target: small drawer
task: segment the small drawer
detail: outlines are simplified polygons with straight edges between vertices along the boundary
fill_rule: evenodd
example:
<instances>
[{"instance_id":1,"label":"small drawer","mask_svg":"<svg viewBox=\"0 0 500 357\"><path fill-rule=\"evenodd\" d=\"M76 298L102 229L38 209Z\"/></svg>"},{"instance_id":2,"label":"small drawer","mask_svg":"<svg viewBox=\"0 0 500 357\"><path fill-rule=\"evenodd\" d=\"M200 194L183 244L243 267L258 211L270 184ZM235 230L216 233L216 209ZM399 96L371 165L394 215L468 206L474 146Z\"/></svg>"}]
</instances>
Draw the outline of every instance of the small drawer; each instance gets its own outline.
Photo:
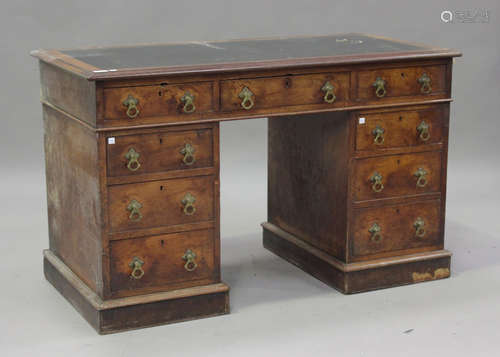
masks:
<instances>
[{"instance_id":1,"label":"small drawer","mask_svg":"<svg viewBox=\"0 0 500 357\"><path fill-rule=\"evenodd\" d=\"M180 286L184 287L207 284L215 282L217 271L215 253L214 230L202 230L196 231L155 236L143 238L110 241L110 284L112 293L124 290L138 290L150 288L171 286L176 287Z\"/></svg>"},{"instance_id":2,"label":"small drawer","mask_svg":"<svg viewBox=\"0 0 500 357\"><path fill-rule=\"evenodd\" d=\"M415 195L434 192L440 192L441 186L441 169L442 153L439 151L410 154L395 155L354 160L354 176L351 178L353 191L354 201L361 201L395 197L400 196Z\"/></svg>"},{"instance_id":3,"label":"small drawer","mask_svg":"<svg viewBox=\"0 0 500 357\"><path fill-rule=\"evenodd\" d=\"M213 132L211 128L203 129L179 131L169 131L146 134L123 135L107 138L107 172L109 177L135 175L155 173L173 170L185 170L197 168L213 167Z\"/></svg>"},{"instance_id":4,"label":"small drawer","mask_svg":"<svg viewBox=\"0 0 500 357\"><path fill-rule=\"evenodd\" d=\"M443 95L447 93L446 80L446 65L436 65L418 66L394 68L384 68L364 70L357 73L357 79L356 100L361 101L377 102L389 101L393 98L415 96L428 96Z\"/></svg>"},{"instance_id":5,"label":"small drawer","mask_svg":"<svg viewBox=\"0 0 500 357\"><path fill-rule=\"evenodd\" d=\"M443 242L441 228L441 200L436 200L412 204L368 208L356 210L353 216L351 246L352 257L359 257L382 253L393 252L396 256L400 250L440 246Z\"/></svg>"},{"instance_id":6,"label":"small drawer","mask_svg":"<svg viewBox=\"0 0 500 357\"><path fill-rule=\"evenodd\" d=\"M226 112L231 111L246 111L250 112L259 110L286 106L309 105L318 105L325 108L334 107L343 107L348 97L349 83L349 73L324 73L322 74L294 75L275 77L270 77L250 79L226 80L221 82L221 110Z\"/></svg>"},{"instance_id":7,"label":"small drawer","mask_svg":"<svg viewBox=\"0 0 500 357\"><path fill-rule=\"evenodd\" d=\"M173 84L169 85L155 85L128 87L110 88L104 88L104 120L114 120L121 119L131 121L142 118L160 116L181 116L188 117L207 112L213 111L213 82L202 82L198 83Z\"/></svg>"},{"instance_id":8,"label":"small drawer","mask_svg":"<svg viewBox=\"0 0 500 357\"><path fill-rule=\"evenodd\" d=\"M208 221L214 219L215 185L214 176L202 176L192 178L174 179L112 186L108 187L109 213L110 228L111 232L120 232L157 227Z\"/></svg>"},{"instance_id":9,"label":"small drawer","mask_svg":"<svg viewBox=\"0 0 500 357\"><path fill-rule=\"evenodd\" d=\"M443 139L443 127L446 116L445 109L440 107L428 108L430 109L414 110L373 112L373 111L362 113L356 115L356 127L355 150L360 151L408 147L415 146L423 146L431 144L441 143Z\"/></svg>"}]
</instances>

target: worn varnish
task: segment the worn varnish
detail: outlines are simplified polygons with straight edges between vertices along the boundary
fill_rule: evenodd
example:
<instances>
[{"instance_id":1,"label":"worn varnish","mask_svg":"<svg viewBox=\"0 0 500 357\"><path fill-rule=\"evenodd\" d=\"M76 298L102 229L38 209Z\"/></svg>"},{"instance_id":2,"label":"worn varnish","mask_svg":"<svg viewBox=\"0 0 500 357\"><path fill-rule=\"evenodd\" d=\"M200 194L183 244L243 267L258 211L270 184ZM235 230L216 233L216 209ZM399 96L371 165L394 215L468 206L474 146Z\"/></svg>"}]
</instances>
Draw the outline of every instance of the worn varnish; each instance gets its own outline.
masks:
<instances>
[{"instance_id":1,"label":"worn varnish","mask_svg":"<svg viewBox=\"0 0 500 357\"><path fill-rule=\"evenodd\" d=\"M75 307L100 334L229 313L229 287L220 280L219 121L268 117L269 152L268 159L268 222L263 224L263 246L345 294L445 278L450 275L450 252L444 250L447 156L452 59L460 52L361 34L343 34L327 36L241 40L65 50L39 50L32 53L40 62L44 126L50 249L44 252L44 276Z\"/></svg>"}]
</instances>

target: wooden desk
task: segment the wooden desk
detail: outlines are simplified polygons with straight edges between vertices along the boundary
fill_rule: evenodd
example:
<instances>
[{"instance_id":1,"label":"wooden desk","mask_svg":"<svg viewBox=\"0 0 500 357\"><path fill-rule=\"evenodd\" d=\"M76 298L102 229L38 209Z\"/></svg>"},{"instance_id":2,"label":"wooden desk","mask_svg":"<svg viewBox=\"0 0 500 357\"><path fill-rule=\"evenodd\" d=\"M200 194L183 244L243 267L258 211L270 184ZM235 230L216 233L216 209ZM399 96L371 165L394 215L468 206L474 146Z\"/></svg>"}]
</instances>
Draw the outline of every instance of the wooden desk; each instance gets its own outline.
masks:
<instances>
[{"instance_id":1,"label":"wooden desk","mask_svg":"<svg viewBox=\"0 0 500 357\"><path fill-rule=\"evenodd\" d=\"M452 59L458 52L360 34L344 34L330 36L98 48L70 50L42 50L31 53L40 60L44 126L50 249L44 252L44 275L100 333L105 333L227 313L229 309L228 287L220 278L219 161L219 121L269 117L268 222L264 223L264 247L346 294L448 277L451 253L443 249L449 112Z\"/></svg>"}]
</instances>

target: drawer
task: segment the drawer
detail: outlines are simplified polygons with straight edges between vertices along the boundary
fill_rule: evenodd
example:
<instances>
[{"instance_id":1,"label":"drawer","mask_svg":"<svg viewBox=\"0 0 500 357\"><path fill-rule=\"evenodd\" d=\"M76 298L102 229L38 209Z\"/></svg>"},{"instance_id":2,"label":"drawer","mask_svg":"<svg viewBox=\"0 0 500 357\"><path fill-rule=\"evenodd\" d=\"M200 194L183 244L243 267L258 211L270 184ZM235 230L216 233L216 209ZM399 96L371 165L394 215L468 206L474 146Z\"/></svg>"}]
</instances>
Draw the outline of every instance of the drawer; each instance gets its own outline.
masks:
<instances>
[{"instance_id":1,"label":"drawer","mask_svg":"<svg viewBox=\"0 0 500 357\"><path fill-rule=\"evenodd\" d=\"M112 186L108 187L109 213L110 228L111 232L117 232L165 226L191 223L214 220L215 184L213 176L202 176L192 178L174 179Z\"/></svg>"},{"instance_id":2,"label":"drawer","mask_svg":"<svg viewBox=\"0 0 500 357\"><path fill-rule=\"evenodd\" d=\"M354 201L360 201L411 195L436 192L440 192L441 188L441 169L442 153L439 151L410 154L394 155L354 160L354 175L351 180L353 189Z\"/></svg>"},{"instance_id":3,"label":"drawer","mask_svg":"<svg viewBox=\"0 0 500 357\"><path fill-rule=\"evenodd\" d=\"M441 143L443 139L443 127L447 122L447 114L445 109L440 107L433 107L433 108L418 110L404 110L360 113L356 115L356 127L355 150L360 151L419 146L423 146L431 144Z\"/></svg>"},{"instance_id":4,"label":"drawer","mask_svg":"<svg viewBox=\"0 0 500 357\"><path fill-rule=\"evenodd\" d=\"M109 177L146 174L174 170L185 170L197 168L212 167L214 158L213 145L213 131L210 127L205 129L161 132L145 134L123 135L108 138L107 151L107 172Z\"/></svg>"},{"instance_id":5,"label":"drawer","mask_svg":"<svg viewBox=\"0 0 500 357\"><path fill-rule=\"evenodd\" d=\"M185 287L214 282L218 270L216 266L214 234L214 230L201 230L148 237L144 238L110 241L110 285L113 292L124 290L140 290L154 287L181 286Z\"/></svg>"},{"instance_id":6,"label":"drawer","mask_svg":"<svg viewBox=\"0 0 500 357\"><path fill-rule=\"evenodd\" d=\"M276 77L270 77L250 79L226 80L221 82L221 111L255 111L261 109L289 106L304 105L318 105L325 108L334 107L343 107L348 97L349 73L325 73L321 74L295 75Z\"/></svg>"},{"instance_id":7,"label":"drawer","mask_svg":"<svg viewBox=\"0 0 500 357\"><path fill-rule=\"evenodd\" d=\"M375 69L364 70L357 73L357 78L356 99L359 101L385 101L393 99L391 98L414 96L433 96L446 94L447 90L446 75L446 64L440 65L414 66L409 67L389 68L383 67Z\"/></svg>"},{"instance_id":8,"label":"drawer","mask_svg":"<svg viewBox=\"0 0 500 357\"><path fill-rule=\"evenodd\" d=\"M400 250L430 247L437 247L443 244L441 228L441 200L433 200L424 202L412 204L378 207L355 210L353 217L351 241L351 251L353 257L360 257L375 254L393 252L396 256Z\"/></svg>"},{"instance_id":9,"label":"drawer","mask_svg":"<svg viewBox=\"0 0 500 357\"><path fill-rule=\"evenodd\" d=\"M180 115L187 117L196 115L202 113L213 111L213 82L202 82L198 83L192 83L165 85L157 85L113 88L104 88L104 116L105 120L112 120L119 119L132 120L147 117Z\"/></svg>"}]
</instances>

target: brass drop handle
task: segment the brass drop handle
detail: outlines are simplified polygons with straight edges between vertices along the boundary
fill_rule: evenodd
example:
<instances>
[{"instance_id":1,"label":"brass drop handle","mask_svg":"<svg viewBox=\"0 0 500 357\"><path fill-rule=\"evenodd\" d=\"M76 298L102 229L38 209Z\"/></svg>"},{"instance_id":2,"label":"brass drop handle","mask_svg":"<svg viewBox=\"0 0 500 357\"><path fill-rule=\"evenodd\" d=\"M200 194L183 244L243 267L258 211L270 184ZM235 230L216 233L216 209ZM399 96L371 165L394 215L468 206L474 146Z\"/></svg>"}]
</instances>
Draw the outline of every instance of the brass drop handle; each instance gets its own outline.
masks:
<instances>
[{"instance_id":1,"label":"brass drop handle","mask_svg":"<svg viewBox=\"0 0 500 357\"><path fill-rule=\"evenodd\" d=\"M371 235L370 240L373 242L377 243L381 241L382 239L381 231L381 227L377 224L379 223L374 223L368 230Z\"/></svg>"},{"instance_id":2,"label":"brass drop handle","mask_svg":"<svg viewBox=\"0 0 500 357\"><path fill-rule=\"evenodd\" d=\"M129 94L128 96L122 103L126 108L127 106L126 115L131 119L132 119L136 118L139 114L139 109L137 108L137 104L140 103L138 99Z\"/></svg>"},{"instance_id":3,"label":"brass drop handle","mask_svg":"<svg viewBox=\"0 0 500 357\"><path fill-rule=\"evenodd\" d=\"M416 186L421 188L426 186L428 182L426 177L427 173L427 171L426 170L422 168L418 168L414 175L417 179Z\"/></svg>"},{"instance_id":4,"label":"brass drop handle","mask_svg":"<svg viewBox=\"0 0 500 357\"><path fill-rule=\"evenodd\" d=\"M336 99L336 97L334 93L335 88L334 87L328 80L323 86L321 89L325 94L323 98L325 103L334 103L334 102Z\"/></svg>"},{"instance_id":5,"label":"brass drop handle","mask_svg":"<svg viewBox=\"0 0 500 357\"><path fill-rule=\"evenodd\" d=\"M424 73L418 78L418 82L421 86L421 93L426 94L427 94L431 93L432 89L431 84L431 78L425 73Z\"/></svg>"},{"instance_id":6,"label":"brass drop handle","mask_svg":"<svg viewBox=\"0 0 500 357\"><path fill-rule=\"evenodd\" d=\"M130 148L126 154L125 156L126 160L128 160L127 164L127 168L131 171L133 172L138 170L141 166L140 161L139 163L138 159L140 155L134 148Z\"/></svg>"},{"instance_id":7,"label":"brass drop handle","mask_svg":"<svg viewBox=\"0 0 500 357\"><path fill-rule=\"evenodd\" d=\"M415 233L416 236L422 238L420 237L424 237L426 233L425 228L425 224L424 220L420 217L418 217L414 223Z\"/></svg>"},{"instance_id":8,"label":"brass drop handle","mask_svg":"<svg viewBox=\"0 0 500 357\"><path fill-rule=\"evenodd\" d=\"M190 249L188 249L183 256L182 259L186 261L185 265L184 266L185 269L190 272L195 270L197 267L198 266L196 262L195 263L196 254Z\"/></svg>"},{"instance_id":9,"label":"brass drop handle","mask_svg":"<svg viewBox=\"0 0 500 357\"><path fill-rule=\"evenodd\" d=\"M183 110L183 112L188 114L193 113L196 109L196 107L194 103L194 96L190 94L191 93L187 91L181 98L181 102L184 103Z\"/></svg>"},{"instance_id":10,"label":"brass drop handle","mask_svg":"<svg viewBox=\"0 0 500 357\"><path fill-rule=\"evenodd\" d=\"M417 130L419 134L419 138L424 142L429 140L430 138L429 125L424 121L423 121L418 125Z\"/></svg>"},{"instance_id":11,"label":"brass drop handle","mask_svg":"<svg viewBox=\"0 0 500 357\"><path fill-rule=\"evenodd\" d=\"M194 214L196 211L196 206L195 208L194 204L196 201L195 197L190 193L186 193L181 202L184 207L183 210L184 214L189 216Z\"/></svg>"},{"instance_id":12,"label":"brass drop handle","mask_svg":"<svg viewBox=\"0 0 500 357\"><path fill-rule=\"evenodd\" d=\"M386 91L385 87L386 81L379 77L378 76L373 84L373 85L375 88L375 93L378 98L381 98L385 96L386 95Z\"/></svg>"},{"instance_id":13,"label":"brass drop handle","mask_svg":"<svg viewBox=\"0 0 500 357\"><path fill-rule=\"evenodd\" d=\"M181 154L184 155L182 160L184 164L188 166L193 165L196 161L194 154L196 150L195 149L190 143L186 143L182 149L180 151Z\"/></svg>"},{"instance_id":14,"label":"brass drop handle","mask_svg":"<svg viewBox=\"0 0 500 357\"><path fill-rule=\"evenodd\" d=\"M372 133L374 137L374 143L377 145L381 145L384 143L385 139L384 135L385 131L381 126L377 125L376 126L373 130Z\"/></svg>"},{"instance_id":15,"label":"brass drop handle","mask_svg":"<svg viewBox=\"0 0 500 357\"><path fill-rule=\"evenodd\" d=\"M241 104L241 105L245 110L249 110L254 106L254 102L252 98L254 96L250 89L248 87L244 87L240 93L239 94L239 98L242 99Z\"/></svg>"},{"instance_id":16,"label":"brass drop handle","mask_svg":"<svg viewBox=\"0 0 500 357\"><path fill-rule=\"evenodd\" d=\"M379 173L378 172L374 172L370 179L370 180L372 183L372 190L377 193L382 191L384 188L382 181L383 176Z\"/></svg>"},{"instance_id":17,"label":"brass drop handle","mask_svg":"<svg viewBox=\"0 0 500 357\"><path fill-rule=\"evenodd\" d=\"M132 268L132 273L131 271L130 277L137 280L142 278L143 277L145 273L142 267L144 265L144 261L137 257L134 257L130 263L129 262L129 267Z\"/></svg>"},{"instance_id":18,"label":"brass drop handle","mask_svg":"<svg viewBox=\"0 0 500 357\"><path fill-rule=\"evenodd\" d=\"M127 207L127 210L130 211L129 218L131 221L136 222L140 221L143 217L141 212L140 211L141 207L142 209L142 204L136 200L135 199L131 201Z\"/></svg>"}]
</instances>

